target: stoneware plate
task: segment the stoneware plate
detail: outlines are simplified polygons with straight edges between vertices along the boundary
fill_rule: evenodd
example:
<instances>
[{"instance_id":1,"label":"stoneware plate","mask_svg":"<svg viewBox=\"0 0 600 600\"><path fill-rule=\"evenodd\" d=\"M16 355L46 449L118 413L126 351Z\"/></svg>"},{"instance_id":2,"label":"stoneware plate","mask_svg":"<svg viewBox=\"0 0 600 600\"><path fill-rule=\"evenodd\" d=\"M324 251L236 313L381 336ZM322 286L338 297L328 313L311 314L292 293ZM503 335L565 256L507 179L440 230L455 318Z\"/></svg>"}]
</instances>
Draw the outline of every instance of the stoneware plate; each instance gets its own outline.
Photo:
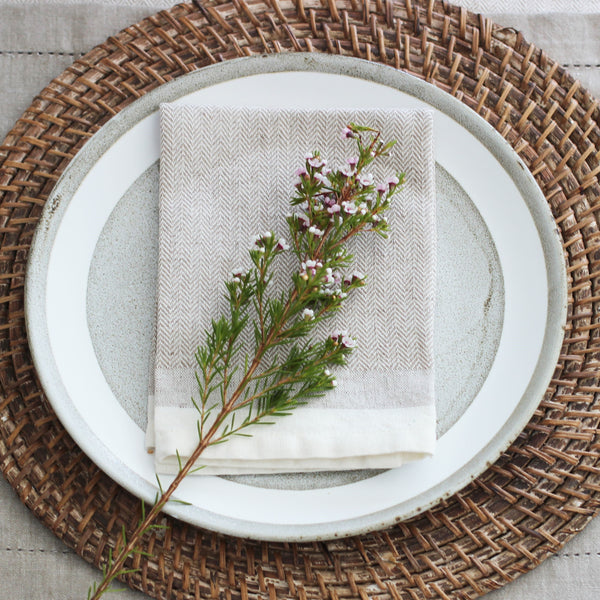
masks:
<instances>
[{"instance_id":1,"label":"stoneware plate","mask_svg":"<svg viewBox=\"0 0 600 600\"><path fill-rule=\"evenodd\" d=\"M493 462L525 426L547 387L559 354L566 315L566 278L560 238L544 197L519 157L492 127L449 94L392 68L351 58L311 54L290 54L232 60L186 75L143 96L108 122L79 152L54 188L35 236L26 280L26 312L31 349L44 389L63 424L83 450L118 483L149 502L157 492L152 457L144 452L146 394L152 345L156 275L159 132L158 107L161 102L241 105L333 107L432 107L435 111L438 259L438 307L436 313L436 379L439 441L435 457L391 470L275 476L234 477L194 476L184 481L177 496L191 505L170 504L166 511L195 525L243 537L273 540L323 539L375 530L413 515L460 489Z\"/></svg>"}]
</instances>

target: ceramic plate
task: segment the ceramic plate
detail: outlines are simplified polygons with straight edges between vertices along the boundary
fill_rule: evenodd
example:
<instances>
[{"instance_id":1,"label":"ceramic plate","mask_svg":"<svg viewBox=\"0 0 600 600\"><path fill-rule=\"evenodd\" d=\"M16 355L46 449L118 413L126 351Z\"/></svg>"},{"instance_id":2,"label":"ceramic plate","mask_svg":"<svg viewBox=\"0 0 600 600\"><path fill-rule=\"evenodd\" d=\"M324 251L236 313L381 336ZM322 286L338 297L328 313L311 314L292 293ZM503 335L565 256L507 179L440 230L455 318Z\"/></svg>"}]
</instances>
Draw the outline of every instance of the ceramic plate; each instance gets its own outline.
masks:
<instances>
[{"instance_id":1,"label":"ceramic plate","mask_svg":"<svg viewBox=\"0 0 600 600\"><path fill-rule=\"evenodd\" d=\"M31 349L44 389L63 424L79 445L111 477L138 496L151 502L156 491L152 457L144 452L145 399L152 343L157 243L157 200L159 140L158 106L162 102L269 106L352 107L431 107L435 111L438 265L435 356L437 373L438 447L434 457L391 470L253 477L190 476L180 487L178 497L191 505L172 504L167 511L195 525L240 536L273 540L323 539L374 530L416 514L464 486L492 463L524 427L543 395L558 358L566 312L566 279L560 239L544 197L521 160L495 130L460 102L435 87L389 67L350 58L321 55L289 54L233 60L188 74L147 94L109 121L73 159L49 198L34 240L26 281L26 311Z\"/></svg>"}]
</instances>

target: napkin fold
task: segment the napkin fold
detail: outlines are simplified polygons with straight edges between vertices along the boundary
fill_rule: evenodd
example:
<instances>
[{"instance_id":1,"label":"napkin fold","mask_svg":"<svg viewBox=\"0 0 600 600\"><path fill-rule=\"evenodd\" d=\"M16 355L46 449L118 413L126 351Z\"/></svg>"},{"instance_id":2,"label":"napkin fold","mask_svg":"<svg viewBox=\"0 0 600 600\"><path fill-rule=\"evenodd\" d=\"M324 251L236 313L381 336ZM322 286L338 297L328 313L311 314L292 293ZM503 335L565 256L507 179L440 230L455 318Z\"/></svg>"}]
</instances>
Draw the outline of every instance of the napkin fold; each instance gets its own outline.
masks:
<instances>
[{"instance_id":1,"label":"napkin fold","mask_svg":"<svg viewBox=\"0 0 600 600\"><path fill-rule=\"evenodd\" d=\"M288 203L296 183L295 170L304 164L306 153L319 150L331 166L343 165L348 157L356 155L354 141L341 138L342 127L352 121L382 130L382 140L398 140L391 156L376 161L373 170L376 182L399 171L406 173L406 183L389 210L390 239L366 234L350 241L356 268L368 275L368 285L351 295L338 315L319 325L324 336L330 328L348 329L359 342L346 367L337 372L337 388L266 427L254 426L251 438L237 438L205 450L199 462L204 474L268 473L394 467L429 455L434 451L435 431L433 336L436 244L432 113L427 110L324 110L210 107L168 104L161 105L161 145L159 217L159 261L154 378L149 400L147 447L154 450L157 473L172 473L178 470L177 451L182 459L191 454L198 442L197 413L190 399L196 392L194 353L212 320L227 311L223 285L234 267L249 266L248 251L255 235L271 229L284 238L287 231L285 215L293 211ZM292 273L294 257L284 269Z\"/></svg>"}]
</instances>

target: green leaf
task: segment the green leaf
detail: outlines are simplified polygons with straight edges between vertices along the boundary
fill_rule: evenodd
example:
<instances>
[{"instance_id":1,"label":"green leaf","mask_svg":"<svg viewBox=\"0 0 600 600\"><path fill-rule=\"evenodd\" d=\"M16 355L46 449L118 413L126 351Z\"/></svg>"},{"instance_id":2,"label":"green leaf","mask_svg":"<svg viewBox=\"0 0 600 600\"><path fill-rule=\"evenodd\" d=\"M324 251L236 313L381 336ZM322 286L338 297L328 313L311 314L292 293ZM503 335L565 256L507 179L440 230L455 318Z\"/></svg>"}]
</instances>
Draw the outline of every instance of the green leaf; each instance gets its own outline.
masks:
<instances>
[{"instance_id":1,"label":"green leaf","mask_svg":"<svg viewBox=\"0 0 600 600\"><path fill-rule=\"evenodd\" d=\"M192 503L179 499L170 499L169 502L185 506L191 506L192 504Z\"/></svg>"}]
</instances>

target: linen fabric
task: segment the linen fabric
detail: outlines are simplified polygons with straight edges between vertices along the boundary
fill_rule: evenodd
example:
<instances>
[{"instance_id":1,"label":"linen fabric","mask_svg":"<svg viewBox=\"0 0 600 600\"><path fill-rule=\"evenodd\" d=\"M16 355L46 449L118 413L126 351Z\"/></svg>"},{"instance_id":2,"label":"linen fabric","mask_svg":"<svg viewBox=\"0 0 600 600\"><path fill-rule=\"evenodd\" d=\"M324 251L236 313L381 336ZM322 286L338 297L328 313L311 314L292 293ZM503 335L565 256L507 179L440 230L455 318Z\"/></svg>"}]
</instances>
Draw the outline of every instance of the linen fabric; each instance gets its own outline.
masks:
<instances>
[{"instance_id":1,"label":"linen fabric","mask_svg":"<svg viewBox=\"0 0 600 600\"><path fill-rule=\"evenodd\" d=\"M388 216L392 235L387 241L368 233L351 242L355 266L368 276L368 285L350 295L340 313L318 326L316 336L328 336L333 328L348 329L359 342L346 367L339 371L337 388L322 398L313 399L270 427L255 426L245 431L254 438L236 438L206 450L201 457L202 473L257 473L391 467L432 454L435 441L433 335L436 241L432 112L425 110L292 110L257 108L220 108L164 104L161 108L161 153L159 219L159 251L156 354L147 444L154 448L158 472L172 472L178 469L177 451L182 459L189 456L198 443L197 412L189 398L197 394L194 352L203 341L211 320L227 312L224 282L235 267L250 267L248 253L254 235L270 230L284 237L287 230L285 216L292 211L289 203L297 178L293 172L304 163L306 154L318 149L332 166L341 165L347 157L356 154L355 143L340 136L345 123L362 123L383 131L382 140L397 140L392 156L382 159L373 171L377 181L401 171L406 173L406 185L395 198ZM283 290L297 260L291 252L279 274ZM250 327L245 347L253 348Z\"/></svg>"}]
</instances>

